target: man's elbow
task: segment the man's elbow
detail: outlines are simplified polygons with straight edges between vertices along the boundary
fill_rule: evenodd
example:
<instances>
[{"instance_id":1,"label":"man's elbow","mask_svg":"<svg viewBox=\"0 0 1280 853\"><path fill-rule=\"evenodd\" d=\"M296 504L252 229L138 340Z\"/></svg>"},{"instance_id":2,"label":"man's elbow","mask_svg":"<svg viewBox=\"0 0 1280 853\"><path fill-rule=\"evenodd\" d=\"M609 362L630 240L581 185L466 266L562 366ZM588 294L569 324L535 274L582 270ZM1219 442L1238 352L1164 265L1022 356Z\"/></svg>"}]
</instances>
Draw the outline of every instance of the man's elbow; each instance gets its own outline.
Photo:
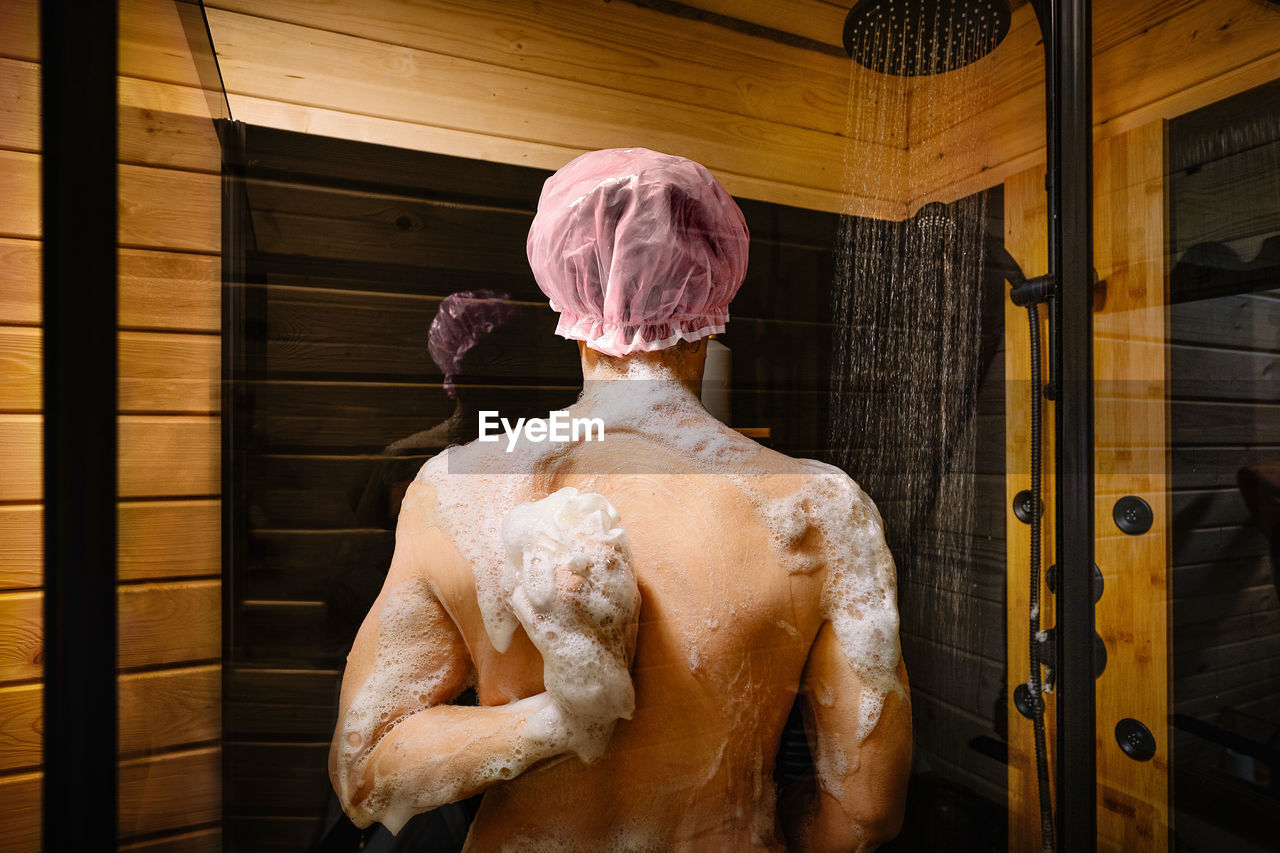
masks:
<instances>
[{"instance_id":1,"label":"man's elbow","mask_svg":"<svg viewBox=\"0 0 1280 853\"><path fill-rule=\"evenodd\" d=\"M854 845L847 848L860 851L871 850L897 837L903 828L904 820L904 809L900 807L869 816L858 823L857 829L858 842L861 846Z\"/></svg>"}]
</instances>

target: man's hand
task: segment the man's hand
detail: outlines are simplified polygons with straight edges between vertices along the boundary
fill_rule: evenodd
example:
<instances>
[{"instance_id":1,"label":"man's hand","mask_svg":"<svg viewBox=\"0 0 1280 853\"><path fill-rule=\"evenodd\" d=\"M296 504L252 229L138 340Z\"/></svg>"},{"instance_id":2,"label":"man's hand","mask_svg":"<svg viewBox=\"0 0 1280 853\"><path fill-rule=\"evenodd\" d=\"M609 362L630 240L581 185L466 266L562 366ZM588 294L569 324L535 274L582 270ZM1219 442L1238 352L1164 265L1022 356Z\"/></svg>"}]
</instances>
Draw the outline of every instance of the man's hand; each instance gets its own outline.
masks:
<instances>
[{"instance_id":1,"label":"man's hand","mask_svg":"<svg viewBox=\"0 0 1280 853\"><path fill-rule=\"evenodd\" d=\"M639 598L626 532L618 525L618 514L603 496L565 488L545 499L517 507L507 516L503 530L509 561L507 577L509 605L543 659L545 688L562 712L574 751L588 763L603 754L617 718L630 718L635 700L630 668L635 648Z\"/></svg>"}]
</instances>

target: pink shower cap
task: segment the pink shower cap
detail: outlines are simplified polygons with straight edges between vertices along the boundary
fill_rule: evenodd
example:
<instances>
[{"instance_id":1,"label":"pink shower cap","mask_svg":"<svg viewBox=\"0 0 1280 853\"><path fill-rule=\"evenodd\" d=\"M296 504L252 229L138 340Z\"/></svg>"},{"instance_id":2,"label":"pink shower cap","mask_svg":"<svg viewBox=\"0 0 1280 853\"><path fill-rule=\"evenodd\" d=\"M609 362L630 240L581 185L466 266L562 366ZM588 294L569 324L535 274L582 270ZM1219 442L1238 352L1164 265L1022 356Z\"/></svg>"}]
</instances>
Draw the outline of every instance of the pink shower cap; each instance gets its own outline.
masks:
<instances>
[{"instance_id":1,"label":"pink shower cap","mask_svg":"<svg viewBox=\"0 0 1280 853\"><path fill-rule=\"evenodd\" d=\"M571 161L546 181L527 241L527 255L538 284L560 316L556 334L584 342L608 356L656 350L724 331L729 305L745 278L749 237L745 220L735 201L705 167L690 160L641 148L592 151Z\"/></svg>"}]
</instances>

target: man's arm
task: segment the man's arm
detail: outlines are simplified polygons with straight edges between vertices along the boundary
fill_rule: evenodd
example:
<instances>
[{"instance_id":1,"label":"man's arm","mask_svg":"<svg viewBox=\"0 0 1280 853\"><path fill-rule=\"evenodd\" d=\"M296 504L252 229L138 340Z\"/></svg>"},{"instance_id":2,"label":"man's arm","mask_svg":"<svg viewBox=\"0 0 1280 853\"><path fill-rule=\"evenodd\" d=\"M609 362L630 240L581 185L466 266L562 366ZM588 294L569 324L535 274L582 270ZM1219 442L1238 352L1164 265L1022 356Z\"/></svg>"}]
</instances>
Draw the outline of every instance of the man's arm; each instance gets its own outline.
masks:
<instances>
[{"instance_id":1,"label":"man's arm","mask_svg":"<svg viewBox=\"0 0 1280 853\"><path fill-rule=\"evenodd\" d=\"M452 548L431 518L431 490L416 482L406 499L398 524L395 554L384 587L357 634L344 674L338 720L330 752L330 775L345 811L358 826L381 822L395 833L415 814L467 797L495 782L512 778L539 761L569 753L557 707L546 692L500 707L449 706L472 678L472 663L463 638L433 590L427 554L448 559Z\"/></svg>"},{"instance_id":2,"label":"man's arm","mask_svg":"<svg viewBox=\"0 0 1280 853\"><path fill-rule=\"evenodd\" d=\"M821 628L809 656L801 686L802 707L817 777L808 790L796 790L784 805L784 823L789 849L796 851L868 851L897 835L902 825L912 746L911 717L904 666L899 662L898 675L903 689L885 695L876 726L859 742L858 725L868 696L864 684L847 659L829 622Z\"/></svg>"}]
</instances>

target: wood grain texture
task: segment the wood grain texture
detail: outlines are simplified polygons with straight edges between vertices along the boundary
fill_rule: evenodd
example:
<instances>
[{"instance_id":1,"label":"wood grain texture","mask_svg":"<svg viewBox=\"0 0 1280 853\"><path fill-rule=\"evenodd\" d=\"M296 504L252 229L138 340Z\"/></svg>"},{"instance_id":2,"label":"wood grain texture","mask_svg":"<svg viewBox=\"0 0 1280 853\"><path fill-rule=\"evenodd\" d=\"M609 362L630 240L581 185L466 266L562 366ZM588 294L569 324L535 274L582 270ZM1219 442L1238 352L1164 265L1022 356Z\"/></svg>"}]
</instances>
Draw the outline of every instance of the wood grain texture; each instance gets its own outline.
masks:
<instances>
[{"instance_id":1,"label":"wood grain texture","mask_svg":"<svg viewBox=\"0 0 1280 853\"><path fill-rule=\"evenodd\" d=\"M193 58L190 45L176 4L167 0L121 0L119 7L119 67L121 75L173 84L193 88L201 88L200 74Z\"/></svg>"},{"instance_id":2,"label":"wood grain texture","mask_svg":"<svg viewBox=\"0 0 1280 853\"><path fill-rule=\"evenodd\" d=\"M42 510L39 504L0 506L0 588L27 588L39 586L42 582L43 529Z\"/></svg>"},{"instance_id":3,"label":"wood grain texture","mask_svg":"<svg viewBox=\"0 0 1280 853\"><path fill-rule=\"evenodd\" d=\"M1269 6L1248 0L1165 3L1160 0L1143 0L1139 3L1098 4L1095 10L1093 78L1095 141L1131 130L1157 119L1171 118L1280 77L1280 18ZM1017 9L1010 39L988 58L956 73L972 75L974 88L990 88L991 107L945 129L930 128L921 110L913 114L911 207L930 199L952 200L989 185L1044 159L1043 65L1031 8ZM928 97L913 99L918 105L928 104Z\"/></svg>"},{"instance_id":4,"label":"wood grain texture","mask_svg":"<svg viewBox=\"0 0 1280 853\"><path fill-rule=\"evenodd\" d=\"M823 0L795 0L785 3L779 3L772 0L689 0L685 5L775 30L800 36L830 46L841 47L844 19L848 10L837 3L830 3Z\"/></svg>"},{"instance_id":5,"label":"wood grain texture","mask_svg":"<svg viewBox=\"0 0 1280 853\"><path fill-rule=\"evenodd\" d=\"M1094 257L1099 276L1108 282L1108 298L1102 311L1095 314L1094 375L1099 389L1115 391L1095 416L1095 474L1097 491L1105 496L1119 491L1144 497L1156 518L1150 531L1140 536L1117 535L1106 498L1096 513L1095 561L1102 569L1106 592L1096 606L1097 627L1108 649L1108 666L1097 683L1098 850L1165 850L1169 843L1170 821L1169 635L1169 539L1166 465L1146 466L1152 450L1169 454L1167 354L1158 345L1165 329L1167 216L1165 121L1159 121L1096 144L1094 154ZM1130 717L1143 721L1154 732L1158 750L1150 762L1134 762L1119 749L1113 734L1117 722ZM1151 343L1150 347L1132 347L1128 338ZM1129 452L1136 447L1147 451L1146 455Z\"/></svg>"},{"instance_id":6,"label":"wood grain texture","mask_svg":"<svg viewBox=\"0 0 1280 853\"><path fill-rule=\"evenodd\" d=\"M119 592L119 665L123 668L137 668L218 658L221 648L220 617L220 582L216 580L199 580L122 586ZM0 682L39 679L42 673L42 593L38 591L0 593Z\"/></svg>"},{"instance_id":7,"label":"wood grain texture","mask_svg":"<svg viewBox=\"0 0 1280 853\"><path fill-rule=\"evenodd\" d=\"M125 674L119 678L119 752L124 758L189 744L215 740L220 736L220 668L215 665ZM0 687L0 770L7 771L39 767L42 759L42 685L37 683Z\"/></svg>"},{"instance_id":8,"label":"wood grain texture","mask_svg":"<svg viewBox=\"0 0 1280 853\"><path fill-rule=\"evenodd\" d=\"M26 773L0 778L0 798L5 804L5 808L0 809L0 851L7 853L26 853L40 849L41 829L41 773Z\"/></svg>"},{"instance_id":9,"label":"wood grain texture","mask_svg":"<svg viewBox=\"0 0 1280 853\"><path fill-rule=\"evenodd\" d=\"M186 832L181 832L139 841L124 841L119 846L119 850L129 853L223 853L223 832L218 826Z\"/></svg>"},{"instance_id":10,"label":"wood grain texture","mask_svg":"<svg viewBox=\"0 0 1280 853\"><path fill-rule=\"evenodd\" d=\"M26 326L0 326L0 412L11 413L32 413L40 411L42 394L41 331L37 328Z\"/></svg>"},{"instance_id":11,"label":"wood grain texture","mask_svg":"<svg viewBox=\"0 0 1280 853\"><path fill-rule=\"evenodd\" d=\"M158 580L169 577L197 577L218 576L221 568L221 508L219 500L198 499L166 501L130 501L119 504L119 578L123 581Z\"/></svg>"},{"instance_id":12,"label":"wood grain texture","mask_svg":"<svg viewBox=\"0 0 1280 853\"><path fill-rule=\"evenodd\" d=\"M182 496L195 497L218 495L221 487L220 434L219 420L215 417L181 416L129 416L120 418L120 496L129 498Z\"/></svg>"},{"instance_id":13,"label":"wood grain texture","mask_svg":"<svg viewBox=\"0 0 1280 853\"><path fill-rule=\"evenodd\" d=\"M844 140L835 135L633 93L620 97L606 86L559 80L461 58L210 9L210 22L229 94L237 96L232 109L246 119L240 96L344 113L359 125L358 116L452 129L515 142L516 149L535 143L579 150L630 145L644 145L693 157L720 174L732 193L750 188L731 186L733 175L838 194L843 174ZM551 160L536 150L530 159L502 159L557 169L566 158ZM268 104L259 104L251 119L284 128L285 119L273 118ZM903 149L885 146L881 158L892 165L902 158ZM855 152L853 162L871 159Z\"/></svg>"},{"instance_id":14,"label":"wood grain texture","mask_svg":"<svg viewBox=\"0 0 1280 853\"><path fill-rule=\"evenodd\" d=\"M218 254L221 248L220 214L221 196L220 178L214 175L122 164L119 171L120 215L119 233L122 246L172 249ZM0 237L39 237L39 155L0 150L0 195L7 203L0 205Z\"/></svg>"},{"instance_id":15,"label":"wood grain texture","mask_svg":"<svg viewBox=\"0 0 1280 853\"><path fill-rule=\"evenodd\" d=\"M4 199L4 204L0 204L0 237L23 237L32 238L40 236L40 155L23 152L0 150L0 199Z\"/></svg>"},{"instance_id":16,"label":"wood grain texture","mask_svg":"<svg viewBox=\"0 0 1280 853\"><path fill-rule=\"evenodd\" d=\"M119 835L123 839L217 821L221 816L221 750L215 746L121 762L119 778L120 790Z\"/></svg>"},{"instance_id":17,"label":"wood grain texture","mask_svg":"<svg viewBox=\"0 0 1280 853\"><path fill-rule=\"evenodd\" d=\"M40 284L41 244L38 240L0 238L0 322L27 325L39 323L41 314L40 299Z\"/></svg>"},{"instance_id":18,"label":"wood grain texture","mask_svg":"<svg viewBox=\"0 0 1280 853\"><path fill-rule=\"evenodd\" d=\"M358 5L310 0L220 0L208 6L446 55L458 56L561 80L606 86L616 92L645 95L832 133L844 133L851 69L844 59L756 38L705 22L676 18L628 3L583 3L560 0L515 8L503 0L482 0L461 5L440 0L413 3L402 0L369 0ZM876 106L869 97L852 105L855 110L873 111ZM905 146L905 125L897 125L893 143ZM835 18L837 8L813 1L804 5L823 9ZM839 23L826 36L839 42ZM795 2L786 4L787 11L799 13ZM855 69L863 78L871 73Z\"/></svg>"},{"instance_id":19,"label":"wood grain texture","mask_svg":"<svg viewBox=\"0 0 1280 853\"><path fill-rule=\"evenodd\" d=\"M119 189L120 209L119 238L121 245L134 248L160 248L216 254L221 252L221 178L216 175L121 164L119 172Z\"/></svg>"},{"instance_id":20,"label":"wood grain texture","mask_svg":"<svg viewBox=\"0 0 1280 853\"><path fill-rule=\"evenodd\" d=\"M35 502L41 500L43 492L42 473L42 436L40 415L0 415L0 467L5 473L0 479L0 501L11 502Z\"/></svg>"},{"instance_id":21,"label":"wood grain texture","mask_svg":"<svg viewBox=\"0 0 1280 853\"><path fill-rule=\"evenodd\" d=\"M37 153L40 149L40 101L39 94L40 66L36 63L17 60L0 59L0 148Z\"/></svg>"},{"instance_id":22,"label":"wood grain texture","mask_svg":"<svg viewBox=\"0 0 1280 853\"><path fill-rule=\"evenodd\" d=\"M1008 782L1009 850L1038 850L1040 827L1032 723L1018 712L1012 699L1016 686L1029 678L1028 626L1029 600L1028 559L1031 539L1029 526L1018 520L1012 512L1006 512L1007 571L1006 576L1006 629L1008 685L1006 704L1009 750ZM1005 300L1006 451L1006 488L1003 507L1010 507L1017 492L1030 488L1029 452L1030 444L1030 369L1027 311ZM1042 165L1010 177L1004 184L1005 246L1028 277L1047 273L1047 203L1044 191L1044 171ZM1048 629L1054 622L1052 599L1043 580L1043 570L1054 561L1052 532L1055 519L1052 466L1047 464L1042 469L1042 494L1045 507L1041 555L1041 626ZM1046 731L1051 759L1050 785L1053 789L1053 749L1057 701L1053 694L1044 694ZM1042 409L1045 442L1041 459L1053 459L1053 402L1045 400ZM1042 354L1048 333L1046 311L1040 309ZM1047 378L1047 365L1042 364L1041 380Z\"/></svg>"},{"instance_id":23,"label":"wood grain texture","mask_svg":"<svg viewBox=\"0 0 1280 853\"><path fill-rule=\"evenodd\" d=\"M118 150L120 162L190 170L219 174L221 169L221 149L212 120L206 95L201 89L121 76L119 80Z\"/></svg>"},{"instance_id":24,"label":"wood grain texture","mask_svg":"<svg viewBox=\"0 0 1280 853\"><path fill-rule=\"evenodd\" d=\"M124 328L175 331L219 332L221 328L221 262L218 256L165 251L121 249L119 254L120 290L119 323Z\"/></svg>"},{"instance_id":25,"label":"wood grain texture","mask_svg":"<svg viewBox=\"0 0 1280 853\"><path fill-rule=\"evenodd\" d=\"M220 489L220 438L219 423L217 417L124 415L120 420L120 496L128 498L163 497L196 497L217 495ZM0 501L37 503L42 497L41 468L41 420L39 415L0 415L0 452L6 474L0 481Z\"/></svg>"},{"instance_id":26,"label":"wood grain texture","mask_svg":"<svg viewBox=\"0 0 1280 853\"><path fill-rule=\"evenodd\" d=\"M9 0L0 5L0 56L31 61L39 61L39 23L38 0Z\"/></svg>"},{"instance_id":27,"label":"wood grain texture","mask_svg":"<svg viewBox=\"0 0 1280 853\"><path fill-rule=\"evenodd\" d=\"M153 412L203 414L219 412L221 404L221 339L217 335L126 331L119 335L119 411L123 413L142 413Z\"/></svg>"},{"instance_id":28,"label":"wood grain texture","mask_svg":"<svg viewBox=\"0 0 1280 853\"><path fill-rule=\"evenodd\" d=\"M118 572L121 581L132 581L217 576L220 570L220 506L217 500L198 499L171 501L130 501L119 504ZM42 547L43 511L39 504L0 505L0 588L18 589L39 587L42 582Z\"/></svg>"}]
</instances>

